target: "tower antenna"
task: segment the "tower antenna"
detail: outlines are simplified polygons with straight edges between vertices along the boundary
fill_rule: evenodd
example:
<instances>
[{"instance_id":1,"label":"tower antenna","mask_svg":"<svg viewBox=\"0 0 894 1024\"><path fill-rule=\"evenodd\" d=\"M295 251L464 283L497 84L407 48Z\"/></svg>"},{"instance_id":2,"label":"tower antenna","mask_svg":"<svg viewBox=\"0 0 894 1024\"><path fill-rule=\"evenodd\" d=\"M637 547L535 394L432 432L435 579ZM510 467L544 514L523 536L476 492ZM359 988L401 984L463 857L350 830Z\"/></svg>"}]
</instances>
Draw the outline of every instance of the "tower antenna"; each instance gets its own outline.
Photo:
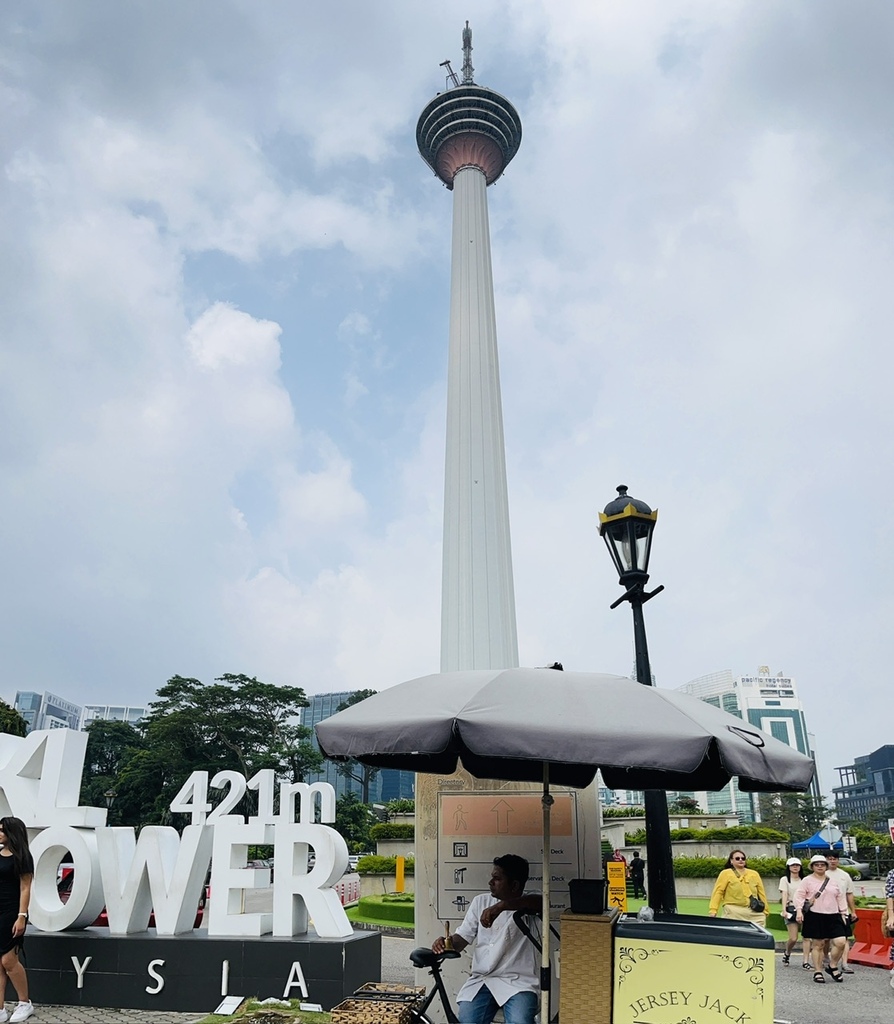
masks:
<instances>
[{"instance_id":1,"label":"tower antenna","mask_svg":"<svg viewBox=\"0 0 894 1024\"><path fill-rule=\"evenodd\" d=\"M461 84L456 73L452 69L450 60L446 60L438 66L446 67L447 71L447 81L448 89L450 84L457 87Z\"/></svg>"},{"instance_id":2,"label":"tower antenna","mask_svg":"<svg viewBox=\"0 0 894 1024\"><path fill-rule=\"evenodd\" d=\"M474 84L474 70L471 59L472 45L472 33L467 19L462 35L463 47L462 84Z\"/></svg>"}]
</instances>

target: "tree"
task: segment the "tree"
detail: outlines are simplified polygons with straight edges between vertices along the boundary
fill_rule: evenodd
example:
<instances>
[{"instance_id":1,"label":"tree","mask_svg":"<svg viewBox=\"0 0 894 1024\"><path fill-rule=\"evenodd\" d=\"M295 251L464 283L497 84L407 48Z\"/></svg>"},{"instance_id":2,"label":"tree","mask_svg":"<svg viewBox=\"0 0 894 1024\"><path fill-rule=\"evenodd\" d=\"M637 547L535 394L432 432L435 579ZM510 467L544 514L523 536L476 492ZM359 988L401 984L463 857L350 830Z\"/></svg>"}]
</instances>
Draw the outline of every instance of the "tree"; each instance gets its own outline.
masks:
<instances>
[{"instance_id":1,"label":"tree","mask_svg":"<svg viewBox=\"0 0 894 1024\"><path fill-rule=\"evenodd\" d=\"M337 800L334 828L344 837L351 853L362 853L370 851L373 845L369 831L378 820L368 805L360 801L355 793L348 793Z\"/></svg>"},{"instance_id":2,"label":"tree","mask_svg":"<svg viewBox=\"0 0 894 1024\"><path fill-rule=\"evenodd\" d=\"M0 698L0 733L10 734L15 736L24 737L27 733L28 729L28 725L26 721L19 712Z\"/></svg>"},{"instance_id":3,"label":"tree","mask_svg":"<svg viewBox=\"0 0 894 1024\"><path fill-rule=\"evenodd\" d=\"M691 797L681 796L672 802L668 809L670 813L679 814L690 814L692 815L701 813L701 808L697 800Z\"/></svg>"},{"instance_id":4,"label":"tree","mask_svg":"<svg viewBox=\"0 0 894 1024\"><path fill-rule=\"evenodd\" d=\"M787 833L795 839L804 839L814 834L832 814L832 810L810 795L799 793L778 793L774 794L759 794L759 804L761 823Z\"/></svg>"},{"instance_id":5,"label":"tree","mask_svg":"<svg viewBox=\"0 0 894 1024\"><path fill-rule=\"evenodd\" d=\"M121 721L96 720L87 729L87 744L81 786L80 801L82 805L106 807L106 792L113 790L117 793L108 819L118 824L137 825L142 819L144 796L130 787L122 786L121 774L138 752L144 749L145 745L141 732L129 724Z\"/></svg>"},{"instance_id":6,"label":"tree","mask_svg":"<svg viewBox=\"0 0 894 1024\"><path fill-rule=\"evenodd\" d=\"M370 804L369 795L370 785L381 769L362 764L354 759L336 763L336 769L339 774L346 778L352 779L361 785L361 803ZM339 712L362 702L378 692L371 689L361 689L353 692L349 698L341 703L335 711Z\"/></svg>"},{"instance_id":7,"label":"tree","mask_svg":"<svg viewBox=\"0 0 894 1024\"><path fill-rule=\"evenodd\" d=\"M226 673L209 685L197 679L174 676L160 689L144 724L145 747L135 752L120 775L119 800L125 791L139 793L144 815L142 823L170 823L169 803L193 770L207 770L212 774L222 770L234 770L249 778L262 769L273 769L279 779L300 779L322 766L322 757L309 741L310 730L295 723L299 710L309 704L302 688L290 686L276 686L242 674ZM249 814L255 809L256 794L250 790L245 797Z\"/></svg>"}]
</instances>

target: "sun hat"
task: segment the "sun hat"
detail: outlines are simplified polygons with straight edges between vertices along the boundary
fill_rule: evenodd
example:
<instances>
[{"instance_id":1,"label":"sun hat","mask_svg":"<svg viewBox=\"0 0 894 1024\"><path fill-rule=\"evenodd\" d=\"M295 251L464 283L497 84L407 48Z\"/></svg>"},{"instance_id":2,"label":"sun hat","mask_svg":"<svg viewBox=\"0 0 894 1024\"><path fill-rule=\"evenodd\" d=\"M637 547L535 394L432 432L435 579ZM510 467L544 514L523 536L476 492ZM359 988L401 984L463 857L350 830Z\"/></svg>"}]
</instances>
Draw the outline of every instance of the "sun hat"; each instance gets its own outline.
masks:
<instances>
[{"instance_id":1,"label":"sun hat","mask_svg":"<svg viewBox=\"0 0 894 1024\"><path fill-rule=\"evenodd\" d=\"M796 857L790 857L786 862L786 866L798 865L802 865L800 858Z\"/></svg>"},{"instance_id":2,"label":"sun hat","mask_svg":"<svg viewBox=\"0 0 894 1024\"><path fill-rule=\"evenodd\" d=\"M827 856L820 854L812 856L809 863L811 866L816 863L820 862L828 864Z\"/></svg>"}]
</instances>

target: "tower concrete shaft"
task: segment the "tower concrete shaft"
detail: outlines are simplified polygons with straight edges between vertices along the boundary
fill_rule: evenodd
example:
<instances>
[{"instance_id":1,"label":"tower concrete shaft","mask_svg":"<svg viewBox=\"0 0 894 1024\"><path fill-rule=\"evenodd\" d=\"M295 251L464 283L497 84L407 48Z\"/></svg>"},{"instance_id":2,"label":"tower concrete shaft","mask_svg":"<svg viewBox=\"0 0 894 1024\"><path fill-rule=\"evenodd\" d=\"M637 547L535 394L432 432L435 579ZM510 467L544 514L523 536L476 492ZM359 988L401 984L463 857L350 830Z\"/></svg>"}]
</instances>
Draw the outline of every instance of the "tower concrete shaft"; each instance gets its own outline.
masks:
<instances>
[{"instance_id":1,"label":"tower concrete shaft","mask_svg":"<svg viewBox=\"0 0 894 1024\"><path fill-rule=\"evenodd\" d=\"M451 283L442 590L441 671L513 667L519 665L511 551L507 485L485 172L481 167L470 164L457 170L452 180L454 196Z\"/></svg>"}]
</instances>

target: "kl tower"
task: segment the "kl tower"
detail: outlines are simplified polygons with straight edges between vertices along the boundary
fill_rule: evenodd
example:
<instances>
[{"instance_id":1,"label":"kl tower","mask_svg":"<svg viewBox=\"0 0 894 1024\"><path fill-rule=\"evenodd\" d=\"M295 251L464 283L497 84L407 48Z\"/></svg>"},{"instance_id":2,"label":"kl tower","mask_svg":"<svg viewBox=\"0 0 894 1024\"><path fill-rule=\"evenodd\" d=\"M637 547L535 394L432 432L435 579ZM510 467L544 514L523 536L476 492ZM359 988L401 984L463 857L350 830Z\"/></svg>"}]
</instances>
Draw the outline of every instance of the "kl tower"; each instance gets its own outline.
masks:
<instances>
[{"instance_id":1,"label":"kl tower","mask_svg":"<svg viewBox=\"0 0 894 1024\"><path fill-rule=\"evenodd\" d=\"M519 149L522 125L515 109L505 97L473 82L472 34L467 21L463 36L463 64L460 78L446 62L448 88L426 105L417 123L416 142L424 160L453 195L452 253L449 340L441 627L441 670L502 669L519 665L487 199L487 187L495 182ZM461 769L450 779L416 775L416 938L420 945L429 945L447 923L456 929L474 895L486 888L493 858L511 849L512 837L473 837L462 830L470 826L465 813L487 816L502 793L537 791L534 786L477 780ZM456 991L463 982L458 960L444 962L448 987ZM442 1020L434 1004L427 1012Z\"/></svg>"},{"instance_id":2,"label":"kl tower","mask_svg":"<svg viewBox=\"0 0 894 1024\"><path fill-rule=\"evenodd\" d=\"M501 400L486 188L498 179L521 145L521 121L510 101L473 81L471 30L467 22L462 34L463 61L461 81L447 61L448 89L427 103L417 123L416 141L422 157L453 195L452 255L449 342L441 633L441 671L517 667L518 653Z\"/></svg>"}]
</instances>

